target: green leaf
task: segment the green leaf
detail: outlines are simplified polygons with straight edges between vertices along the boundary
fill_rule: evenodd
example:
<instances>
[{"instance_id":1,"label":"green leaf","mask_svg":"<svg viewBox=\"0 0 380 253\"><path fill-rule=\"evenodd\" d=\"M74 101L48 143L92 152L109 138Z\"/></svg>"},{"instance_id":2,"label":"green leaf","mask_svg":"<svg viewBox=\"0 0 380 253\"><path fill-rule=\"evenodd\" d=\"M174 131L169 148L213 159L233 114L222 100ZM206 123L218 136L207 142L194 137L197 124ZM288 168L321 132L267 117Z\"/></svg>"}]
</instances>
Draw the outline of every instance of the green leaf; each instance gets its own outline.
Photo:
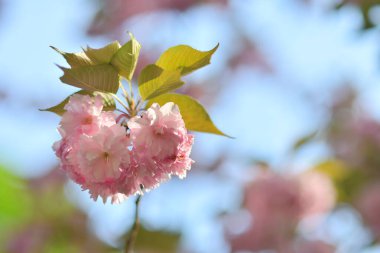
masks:
<instances>
[{"instance_id":1,"label":"green leaf","mask_svg":"<svg viewBox=\"0 0 380 253\"><path fill-rule=\"evenodd\" d=\"M144 101L168 92L176 89L182 86L184 83L181 79L180 70L164 70L156 65L152 64L146 66L141 72L138 78L138 86L140 95Z\"/></svg>"},{"instance_id":2,"label":"green leaf","mask_svg":"<svg viewBox=\"0 0 380 253\"><path fill-rule=\"evenodd\" d=\"M131 33L129 33L131 40L130 40L121 47L114 55L111 60L111 65L115 67L118 70L119 74L126 78L127 80L131 80L133 76L134 71L136 67L139 54L141 47L140 43L137 41Z\"/></svg>"},{"instance_id":3,"label":"green leaf","mask_svg":"<svg viewBox=\"0 0 380 253\"><path fill-rule=\"evenodd\" d=\"M102 96L103 100L103 110L106 111L114 111L116 108L115 100L111 94L109 94L101 92L92 92L84 90L81 90L77 92L73 94L72 94L60 103L58 105L45 109L40 109L40 111L49 111L55 113L61 117L66 110L64 108L65 106L68 102L71 96L75 94L88 95L93 96L93 97L98 95Z\"/></svg>"},{"instance_id":4,"label":"green leaf","mask_svg":"<svg viewBox=\"0 0 380 253\"><path fill-rule=\"evenodd\" d=\"M87 56L93 63L98 64L110 63L112 58L114 55L120 48L121 47L118 41L115 41L111 43L102 48L96 49L91 48L87 46L87 50L84 50Z\"/></svg>"},{"instance_id":5,"label":"green leaf","mask_svg":"<svg viewBox=\"0 0 380 253\"><path fill-rule=\"evenodd\" d=\"M230 137L222 132L215 126L210 117L204 108L200 103L189 96L180 94L164 94L148 101L147 107L151 106L153 103L157 103L162 106L168 102L173 102L178 105L179 108L187 129L189 130L201 132L210 133L221 135L228 137Z\"/></svg>"},{"instance_id":6,"label":"green leaf","mask_svg":"<svg viewBox=\"0 0 380 253\"><path fill-rule=\"evenodd\" d=\"M64 83L86 90L91 91L100 91L105 92L116 93L119 87L120 78L118 74L114 68L108 64L100 64L102 65L87 66L71 69L58 66L64 71L64 75L59 79Z\"/></svg>"},{"instance_id":7,"label":"green leaf","mask_svg":"<svg viewBox=\"0 0 380 253\"><path fill-rule=\"evenodd\" d=\"M218 49L219 44L212 49L208 51L199 51L189 46L185 45L180 45L170 48L162 54L158 60L157 60L155 64L166 70L180 70L182 75L186 75L196 70L209 64L213 53Z\"/></svg>"},{"instance_id":8,"label":"green leaf","mask_svg":"<svg viewBox=\"0 0 380 253\"><path fill-rule=\"evenodd\" d=\"M84 66L94 65L94 64L88 57L84 52L74 53L67 53L60 50L52 46L50 46L50 47L63 56L71 68L76 68Z\"/></svg>"},{"instance_id":9,"label":"green leaf","mask_svg":"<svg viewBox=\"0 0 380 253\"><path fill-rule=\"evenodd\" d=\"M109 63L114 55L121 47L119 42L115 41L103 47L98 49L94 49L89 47L82 52L76 53L70 53L64 52L52 46L50 47L62 55L67 61L71 68L76 68L86 66L102 64Z\"/></svg>"}]
</instances>

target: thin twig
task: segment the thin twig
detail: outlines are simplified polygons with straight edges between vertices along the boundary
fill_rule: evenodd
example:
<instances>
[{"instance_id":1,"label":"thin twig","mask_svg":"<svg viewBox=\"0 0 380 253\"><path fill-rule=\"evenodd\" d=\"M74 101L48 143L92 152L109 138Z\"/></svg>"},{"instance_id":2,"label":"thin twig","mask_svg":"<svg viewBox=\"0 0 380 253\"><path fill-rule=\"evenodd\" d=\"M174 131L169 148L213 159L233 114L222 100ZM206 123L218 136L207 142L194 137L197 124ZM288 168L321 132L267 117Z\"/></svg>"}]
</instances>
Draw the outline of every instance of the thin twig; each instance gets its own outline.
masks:
<instances>
[{"instance_id":1,"label":"thin twig","mask_svg":"<svg viewBox=\"0 0 380 253\"><path fill-rule=\"evenodd\" d=\"M139 217L139 205L142 195L139 194L135 202L135 216L134 223L129 234L125 247L125 253L133 253L134 251L134 244L136 240L140 224Z\"/></svg>"}]
</instances>

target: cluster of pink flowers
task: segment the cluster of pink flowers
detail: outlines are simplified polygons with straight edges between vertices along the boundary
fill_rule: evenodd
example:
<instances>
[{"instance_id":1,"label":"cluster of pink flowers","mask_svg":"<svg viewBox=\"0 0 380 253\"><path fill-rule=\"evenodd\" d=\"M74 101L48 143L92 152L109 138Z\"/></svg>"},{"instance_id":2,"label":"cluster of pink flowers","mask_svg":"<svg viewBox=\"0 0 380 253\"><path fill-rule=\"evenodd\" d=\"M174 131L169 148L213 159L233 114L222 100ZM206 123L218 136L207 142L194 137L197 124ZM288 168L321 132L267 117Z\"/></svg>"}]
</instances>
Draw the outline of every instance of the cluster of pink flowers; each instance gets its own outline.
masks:
<instances>
[{"instance_id":1,"label":"cluster of pink flowers","mask_svg":"<svg viewBox=\"0 0 380 253\"><path fill-rule=\"evenodd\" d=\"M189 157L193 142L193 136L187 133L184 122L177 105L170 102L161 107L157 104L153 104L150 108L129 120L126 125L117 124L115 112L103 112L103 102L100 96L93 97L74 94L65 107L66 111L63 115L58 130L63 138L52 146L61 162L60 166L72 180L81 185L84 190L89 190L92 198L96 200L100 196L104 202L111 196L111 203L119 203L129 196L156 187L163 181L168 179L173 175L183 178L191 167L192 161Z\"/></svg>"},{"instance_id":2,"label":"cluster of pink flowers","mask_svg":"<svg viewBox=\"0 0 380 253\"><path fill-rule=\"evenodd\" d=\"M244 206L250 215L251 219L250 225L242 232L236 235L228 235L232 248L232 252L245 251L276 250L279 252L287 252L285 249L296 247L294 235L298 224L302 219L315 215L330 211L334 206L335 202L335 192L332 183L327 176L319 173L309 171L296 176L286 176L268 172L264 172L257 176L257 178L247 186L245 193ZM317 252L334 252L332 251L314 251ZM300 250L299 252L315 252L313 251L304 251ZM294 249L289 252L295 252Z\"/></svg>"}]
</instances>

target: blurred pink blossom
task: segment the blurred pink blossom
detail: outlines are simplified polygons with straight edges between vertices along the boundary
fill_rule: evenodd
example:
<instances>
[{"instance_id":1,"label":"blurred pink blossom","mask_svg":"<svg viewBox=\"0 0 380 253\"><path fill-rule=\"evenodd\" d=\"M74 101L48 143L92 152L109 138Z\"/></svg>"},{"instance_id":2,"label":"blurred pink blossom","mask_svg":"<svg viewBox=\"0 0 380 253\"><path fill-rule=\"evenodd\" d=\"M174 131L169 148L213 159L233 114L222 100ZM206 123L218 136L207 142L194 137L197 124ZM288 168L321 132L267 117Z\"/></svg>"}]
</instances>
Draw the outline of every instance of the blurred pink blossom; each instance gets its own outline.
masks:
<instances>
[{"instance_id":1,"label":"blurred pink blossom","mask_svg":"<svg viewBox=\"0 0 380 253\"><path fill-rule=\"evenodd\" d=\"M246 187L245 194L244 206L252 216L252 222L250 227L242 233L236 236L230 236L230 241L233 252L241 250L248 250L255 251L269 249L273 249L278 250L287 248L289 244L294 238L297 225L300 220L311 215L328 211L333 208L335 201L335 193L331 183L328 178L316 172L307 172L300 175L292 176L279 175L271 172L263 172L257 176L257 178Z\"/></svg>"},{"instance_id":2,"label":"blurred pink blossom","mask_svg":"<svg viewBox=\"0 0 380 253\"><path fill-rule=\"evenodd\" d=\"M121 24L129 18L139 14L156 11L165 10L176 10L183 11L195 5L205 3L212 3L225 5L228 2L225 0L180 0L182 1L174 0L147 0L143 1L135 0L126 1L122 0L102 0L102 5L100 10L95 17L91 25L88 30L88 33L94 35L98 34L109 33L113 31L118 29Z\"/></svg>"},{"instance_id":3,"label":"blurred pink blossom","mask_svg":"<svg viewBox=\"0 0 380 253\"><path fill-rule=\"evenodd\" d=\"M380 123L370 117L363 117L353 118L344 123L340 128L339 133L336 133L331 136L331 144L336 153L337 157L345 161L353 168L368 170L375 169L380 165L380 161L377 155L380 151Z\"/></svg>"},{"instance_id":4,"label":"blurred pink blossom","mask_svg":"<svg viewBox=\"0 0 380 253\"><path fill-rule=\"evenodd\" d=\"M327 129L327 141L336 157L346 163L350 169L357 169L371 176L377 175L378 168L380 165L380 160L378 154L380 151L380 125L379 121L375 119L367 112L365 108L360 107L357 103L357 93L349 86L345 86L336 92L337 96L334 98L334 102L331 107L331 111L332 115L331 120Z\"/></svg>"},{"instance_id":5,"label":"blurred pink blossom","mask_svg":"<svg viewBox=\"0 0 380 253\"><path fill-rule=\"evenodd\" d=\"M231 246L233 252L241 250L250 250L254 251L266 249L272 249L281 245L286 245L297 224L298 218L301 214L302 210L302 204L297 185L293 179L288 178L268 172L261 174L246 188L244 206L249 211L252 216L252 223L250 228L242 234L235 237L231 238Z\"/></svg>"},{"instance_id":6,"label":"blurred pink blossom","mask_svg":"<svg viewBox=\"0 0 380 253\"><path fill-rule=\"evenodd\" d=\"M358 203L358 209L366 223L372 231L376 239L380 239L380 182L367 186L362 192L359 197Z\"/></svg>"},{"instance_id":7,"label":"blurred pink blossom","mask_svg":"<svg viewBox=\"0 0 380 253\"><path fill-rule=\"evenodd\" d=\"M281 253L329 253L334 253L335 251L335 247L322 241L310 241L303 240L299 241L295 241L288 250L283 252L281 250Z\"/></svg>"},{"instance_id":8,"label":"blurred pink blossom","mask_svg":"<svg viewBox=\"0 0 380 253\"><path fill-rule=\"evenodd\" d=\"M325 213L333 209L336 201L336 194L335 189L332 182L330 178L324 174L312 171L308 171L308 172L300 174L297 178L300 188L299 194L301 195L303 208L302 212L305 217L312 215L317 214Z\"/></svg>"}]
</instances>

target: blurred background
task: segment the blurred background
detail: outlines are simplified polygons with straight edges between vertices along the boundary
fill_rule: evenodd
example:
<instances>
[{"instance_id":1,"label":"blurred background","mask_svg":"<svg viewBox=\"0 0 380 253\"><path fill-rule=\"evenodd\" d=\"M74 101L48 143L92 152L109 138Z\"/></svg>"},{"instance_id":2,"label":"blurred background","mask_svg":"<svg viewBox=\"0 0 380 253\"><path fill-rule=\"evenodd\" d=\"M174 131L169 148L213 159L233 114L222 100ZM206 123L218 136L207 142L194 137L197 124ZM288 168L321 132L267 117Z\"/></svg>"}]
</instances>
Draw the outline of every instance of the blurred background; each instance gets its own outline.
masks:
<instances>
[{"instance_id":1,"label":"blurred background","mask_svg":"<svg viewBox=\"0 0 380 253\"><path fill-rule=\"evenodd\" d=\"M221 43L210 65L185 78L187 83L181 92L194 96L205 105L217 126L235 139L196 133L192 156L196 162L185 180L173 179L143 196L140 206L142 225L137 241L136 253L278 252L283 253L380 253L380 29L380 0L76 0L54 1L0 0L0 249L1 253L119 252L133 221L135 196L119 206L92 201L87 193L71 182L57 168L58 162L51 148L53 142L60 138L56 128L60 119L55 114L37 111L58 103L73 92L75 88L60 84L61 71L53 64L65 65L62 57L48 47L53 45L67 52L76 52L87 45L98 48L113 40L128 41L127 31L131 31L143 45L137 74L145 64L154 62L166 48L179 44L188 44L200 50L208 50Z\"/></svg>"}]
</instances>

